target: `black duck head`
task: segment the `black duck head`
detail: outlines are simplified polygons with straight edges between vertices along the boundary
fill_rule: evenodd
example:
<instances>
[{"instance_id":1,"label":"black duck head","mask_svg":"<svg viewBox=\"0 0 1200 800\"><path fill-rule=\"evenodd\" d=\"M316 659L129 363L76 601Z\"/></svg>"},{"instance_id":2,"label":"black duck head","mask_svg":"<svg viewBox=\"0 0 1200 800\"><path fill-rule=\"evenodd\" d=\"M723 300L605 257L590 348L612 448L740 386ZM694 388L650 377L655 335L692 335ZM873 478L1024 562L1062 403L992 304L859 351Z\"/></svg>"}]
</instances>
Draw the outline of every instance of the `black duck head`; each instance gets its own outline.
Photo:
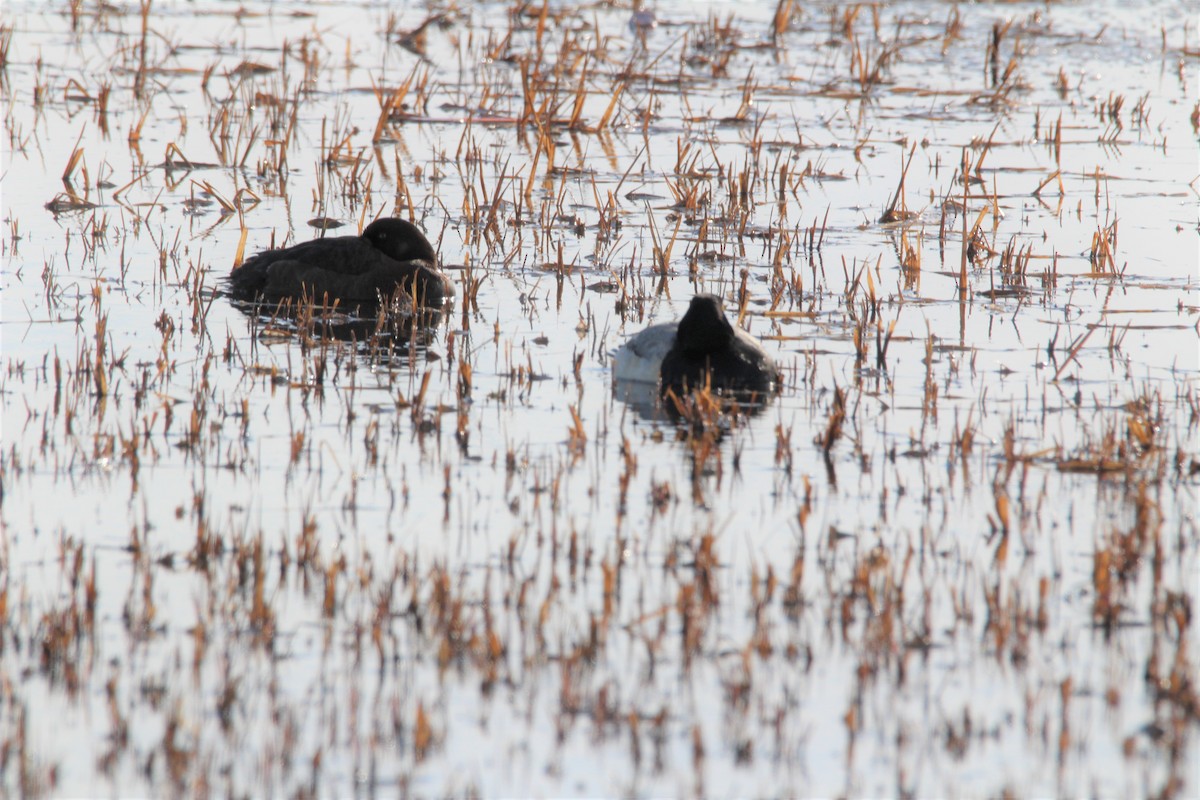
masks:
<instances>
[{"instance_id":1,"label":"black duck head","mask_svg":"<svg viewBox=\"0 0 1200 800\"><path fill-rule=\"evenodd\" d=\"M675 347L682 352L691 355L701 355L718 350L728 345L735 337L734 331L724 312L722 302L719 297L711 294L698 294L691 300L688 310L680 321L678 327Z\"/></svg>"},{"instance_id":2,"label":"black duck head","mask_svg":"<svg viewBox=\"0 0 1200 800\"><path fill-rule=\"evenodd\" d=\"M399 261L424 260L436 264L436 254L433 247L420 229L410 221L398 218L381 218L369 224L362 233L362 237L371 242L373 246L391 258Z\"/></svg>"}]
</instances>

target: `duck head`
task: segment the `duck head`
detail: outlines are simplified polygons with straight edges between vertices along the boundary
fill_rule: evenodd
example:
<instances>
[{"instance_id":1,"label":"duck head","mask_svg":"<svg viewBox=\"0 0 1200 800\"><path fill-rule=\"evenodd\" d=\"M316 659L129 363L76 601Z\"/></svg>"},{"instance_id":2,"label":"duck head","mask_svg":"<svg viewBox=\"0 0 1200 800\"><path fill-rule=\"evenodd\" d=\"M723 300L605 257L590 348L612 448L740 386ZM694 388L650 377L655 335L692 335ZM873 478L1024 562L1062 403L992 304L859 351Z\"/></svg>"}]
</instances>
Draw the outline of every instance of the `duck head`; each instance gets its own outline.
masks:
<instances>
[{"instance_id":1,"label":"duck head","mask_svg":"<svg viewBox=\"0 0 1200 800\"><path fill-rule=\"evenodd\" d=\"M433 247L419 228L410 221L398 218L381 218L368 225L360 235L367 240L377 249L386 255L398 261L424 260L436 264L436 254Z\"/></svg>"},{"instance_id":2,"label":"duck head","mask_svg":"<svg viewBox=\"0 0 1200 800\"><path fill-rule=\"evenodd\" d=\"M735 335L731 324L726 317L721 299L713 294L700 294L693 297L687 311L678 324L675 346L681 351L690 355L701 355L715 351L728 345Z\"/></svg>"}]
</instances>

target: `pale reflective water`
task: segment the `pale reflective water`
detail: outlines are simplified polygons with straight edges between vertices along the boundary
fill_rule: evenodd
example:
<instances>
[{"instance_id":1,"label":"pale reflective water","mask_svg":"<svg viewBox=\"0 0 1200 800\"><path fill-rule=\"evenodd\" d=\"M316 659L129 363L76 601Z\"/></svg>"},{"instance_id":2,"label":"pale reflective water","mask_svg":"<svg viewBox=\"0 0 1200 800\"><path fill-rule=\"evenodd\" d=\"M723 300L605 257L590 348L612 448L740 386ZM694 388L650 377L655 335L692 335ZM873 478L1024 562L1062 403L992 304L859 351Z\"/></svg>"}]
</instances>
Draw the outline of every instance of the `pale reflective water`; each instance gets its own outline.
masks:
<instances>
[{"instance_id":1,"label":"pale reflective water","mask_svg":"<svg viewBox=\"0 0 1200 800\"><path fill-rule=\"evenodd\" d=\"M1200 564L1196 506L1200 453L1196 39L1182 4L835 5L454 5L157 3L143 23L137 6L13 4L4 19L2 506L0 552L0 777L7 794L833 795L1195 795L1200 774L1194 611ZM301 322L247 313L219 292L245 234L245 253L318 235L310 219L335 218L345 232L392 212L413 216L431 236L460 292L454 309L432 330L358 328L349 343ZM678 317L695 291L719 292L785 368L782 393L759 414L674 424L612 387L608 351L645 325ZM976 258L964 263L964 195ZM881 223L904 175L898 215Z\"/></svg>"}]
</instances>

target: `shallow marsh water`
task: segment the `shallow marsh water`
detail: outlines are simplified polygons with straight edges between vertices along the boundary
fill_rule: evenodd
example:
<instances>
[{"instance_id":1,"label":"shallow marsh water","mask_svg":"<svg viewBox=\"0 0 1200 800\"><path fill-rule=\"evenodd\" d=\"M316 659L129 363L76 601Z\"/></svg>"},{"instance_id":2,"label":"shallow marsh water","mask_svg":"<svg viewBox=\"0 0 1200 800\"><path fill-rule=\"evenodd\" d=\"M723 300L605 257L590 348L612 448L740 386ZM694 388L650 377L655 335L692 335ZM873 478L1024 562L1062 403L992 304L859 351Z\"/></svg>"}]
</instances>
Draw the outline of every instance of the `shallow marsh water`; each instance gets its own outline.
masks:
<instances>
[{"instance_id":1,"label":"shallow marsh water","mask_svg":"<svg viewBox=\"0 0 1200 800\"><path fill-rule=\"evenodd\" d=\"M0 668L0 783L8 794L827 795L1192 795L1200 791L1200 653L1193 620L1200 577L1200 303L1197 236L1198 32L1180 2L1123 11L1118 3L888 4L537 4L209 3L135 5L6 3L2 38L4 94ZM431 329L335 340L330 319L290 319L235 306L220 289L238 254L317 235L316 217L358 225L393 212L414 217L435 242L460 292L453 310ZM670 422L611 383L608 352L644 325L677 317L697 290L719 292L784 366L782 393L758 413Z\"/></svg>"}]
</instances>

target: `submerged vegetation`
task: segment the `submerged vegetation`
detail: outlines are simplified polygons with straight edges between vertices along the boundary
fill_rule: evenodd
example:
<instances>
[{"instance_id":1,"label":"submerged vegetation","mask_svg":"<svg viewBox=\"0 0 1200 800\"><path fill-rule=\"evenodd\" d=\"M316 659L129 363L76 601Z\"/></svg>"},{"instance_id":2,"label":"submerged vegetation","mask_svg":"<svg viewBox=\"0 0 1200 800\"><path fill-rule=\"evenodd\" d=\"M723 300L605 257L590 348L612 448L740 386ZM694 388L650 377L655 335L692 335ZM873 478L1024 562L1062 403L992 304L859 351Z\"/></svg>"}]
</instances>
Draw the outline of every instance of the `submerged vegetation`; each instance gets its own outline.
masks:
<instances>
[{"instance_id":1,"label":"submerged vegetation","mask_svg":"<svg viewBox=\"0 0 1200 800\"><path fill-rule=\"evenodd\" d=\"M14 795L1000 795L1194 796L1200 784L1200 652L1194 620L1200 573L1200 300L1197 249L1197 33L1172 2L1126 11L1114 3L652 4L434 1L400 11L376 3L9 2L0 29L0 80L5 96L0 516L0 788ZM236 302L221 290L233 267L266 248L359 230L383 215L412 219L427 233L456 292L446 313ZM782 373L777 397L750 409L702 390L668 401L614 391L610 351L647 324L675 319L704 291L719 295L731 320L762 341Z\"/></svg>"}]
</instances>

